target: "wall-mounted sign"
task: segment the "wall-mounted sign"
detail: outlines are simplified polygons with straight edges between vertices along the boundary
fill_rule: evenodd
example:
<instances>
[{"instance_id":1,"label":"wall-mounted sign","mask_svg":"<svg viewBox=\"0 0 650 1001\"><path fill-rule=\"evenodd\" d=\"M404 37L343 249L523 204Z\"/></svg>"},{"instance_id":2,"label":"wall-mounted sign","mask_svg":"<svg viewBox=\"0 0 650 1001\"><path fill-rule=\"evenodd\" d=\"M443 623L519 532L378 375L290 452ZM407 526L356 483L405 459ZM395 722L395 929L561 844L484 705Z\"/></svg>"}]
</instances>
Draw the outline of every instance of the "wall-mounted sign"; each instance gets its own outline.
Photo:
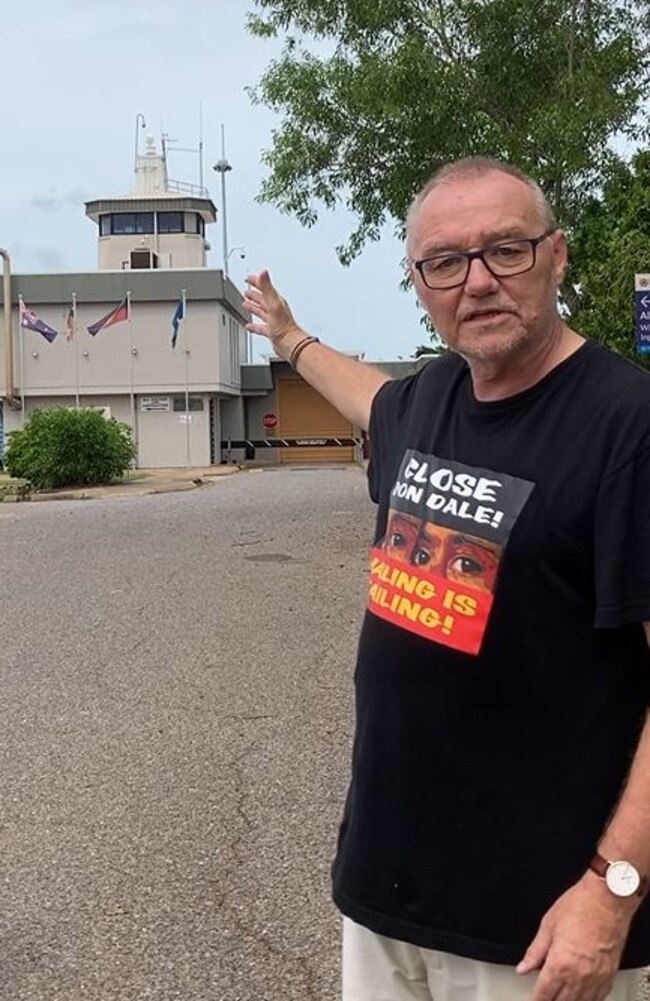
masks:
<instances>
[{"instance_id":1,"label":"wall-mounted sign","mask_svg":"<svg viewBox=\"0 0 650 1001\"><path fill-rule=\"evenodd\" d=\"M650 274L636 274L635 279L635 301L636 323L635 336L637 353L650 354Z\"/></svg>"},{"instance_id":2,"label":"wall-mounted sign","mask_svg":"<svg viewBox=\"0 0 650 1001\"><path fill-rule=\"evenodd\" d=\"M152 411L171 412L171 397L142 396L140 400L140 411Z\"/></svg>"},{"instance_id":3,"label":"wall-mounted sign","mask_svg":"<svg viewBox=\"0 0 650 1001\"><path fill-rule=\"evenodd\" d=\"M277 427L278 423L278 416L274 413L270 412L264 414L262 420L263 427L267 430L271 430Z\"/></svg>"},{"instance_id":4,"label":"wall-mounted sign","mask_svg":"<svg viewBox=\"0 0 650 1001\"><path fill-rule=\"evenodd\" d=\"M179 422L182 424L191 424L193 420L192 414L186 413L188 414L179 414Z\"/></svg>"}]
</instances>

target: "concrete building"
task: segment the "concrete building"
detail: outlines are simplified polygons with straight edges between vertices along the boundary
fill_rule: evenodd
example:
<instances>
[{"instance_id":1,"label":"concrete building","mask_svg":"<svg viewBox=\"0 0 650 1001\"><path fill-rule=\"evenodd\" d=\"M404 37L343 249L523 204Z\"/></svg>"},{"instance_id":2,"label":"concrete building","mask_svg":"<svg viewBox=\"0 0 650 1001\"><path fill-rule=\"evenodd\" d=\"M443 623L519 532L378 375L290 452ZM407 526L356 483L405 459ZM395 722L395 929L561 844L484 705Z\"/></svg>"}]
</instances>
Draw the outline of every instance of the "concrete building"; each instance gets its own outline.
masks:
<instances>
[{"instance_id":1,"label":"concrete building","mask_svg":"<svg viewBox=\"0 0 650 1001\"><path fill-rule=\"evenodd\" d=\"M149 137L146 152L137 158L134 191L128 195L88 201L85 212L98 225L98 268L97 272L13 275L11 281L11 351L2 353L0 377L5 388L2 415L3 435L18 427L33 408L55 405L97 407L133 427L139 466L205 465L221 461L220 447L223 429L239 437L245 432L240 369L247 360L246 316L239 291L222 271L206 268L206 228L216 220L216 209L206 189L169 182L165 157ZM21 303L57 334L52 340L21 322ZM172 322L181 302L185 302L185 316L180 322L174 347ZM115 310L115 319L93 333L88 329ZM13 372L8 371L8 354Z\"/></svg>"},{"instance_id":2,"label":"concrete building","mask_svg":"<svg viewBox=\"0 0 650 1001\"><path fill-rule=\"evenodd\" d=\"M217 211L206 189L169 180L164 145L160 154L150 136L144 154L136 157L134 190L127 195L95 199L86 203L86 215L97 225L98 269L90 273L14 274L5 295L11 304L7 326L1 301L0 331L4 331L5 350L0 352L0 386L4 388L0 416L0 456L7 433L21 426L32 410L48 406L93 407L133 427L138 467L196 466L250 460L265 464L359 461L359 432L279 358L251 365L241 294L223 271L207 267L207 229L216 221ZM316 447L322 438L348 441L344 446ZM300 442L299 446L274 448L280 438ZM416 363L391 363L405 375ZM247 447L230 444L247 441Z\"/></svg>"}]
</instances>

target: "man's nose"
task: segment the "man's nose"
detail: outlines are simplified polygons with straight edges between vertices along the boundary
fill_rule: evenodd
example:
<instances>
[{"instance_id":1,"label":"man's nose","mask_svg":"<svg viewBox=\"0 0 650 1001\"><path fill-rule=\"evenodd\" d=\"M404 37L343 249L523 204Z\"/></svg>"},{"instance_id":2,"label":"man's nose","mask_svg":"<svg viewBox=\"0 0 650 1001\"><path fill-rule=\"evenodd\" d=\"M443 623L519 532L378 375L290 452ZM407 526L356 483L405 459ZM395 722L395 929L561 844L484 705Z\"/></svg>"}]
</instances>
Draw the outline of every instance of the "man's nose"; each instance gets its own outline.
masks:
<instances>
[{"instance_id":1,"label":"man's nose","mask_svg":"<svg viewBox=\"0 0 650 1001\"><path fill-rule=\"evenodd\" d=\"M465 290L468 294L475 295L485 294L489 292L493 292L498 285L498 281L492 273L490 272L485 263L481 258L473 258L470 262L468 274L465 284Z\"/></svg>"}]
</instances>

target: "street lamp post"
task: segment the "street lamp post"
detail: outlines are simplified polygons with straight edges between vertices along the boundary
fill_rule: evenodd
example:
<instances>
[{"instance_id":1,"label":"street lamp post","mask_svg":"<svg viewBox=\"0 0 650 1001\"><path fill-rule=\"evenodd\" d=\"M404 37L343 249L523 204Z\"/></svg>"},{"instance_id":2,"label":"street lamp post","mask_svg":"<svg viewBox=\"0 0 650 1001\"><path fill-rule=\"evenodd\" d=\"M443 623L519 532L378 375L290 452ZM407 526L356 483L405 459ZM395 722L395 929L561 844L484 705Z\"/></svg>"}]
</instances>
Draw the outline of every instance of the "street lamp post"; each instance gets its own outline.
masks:
<instances>
[{"instance_id":1,"label":"street lamp post","mask_svg":"<svg viewBox=\"0 0 650 1001\"><path fill-rule=\"evenodd\" d=\"M136 117L135 134L135 145L134 168L137 172L137 166L139 146L139 127L146 128L146 124L144 116L142 113L137 113Z\"/></svg>"},{"instance_id":2,"label":"street lamp post","mask_svg":"<svg viewBox=\"0 0 650 1001\"><path fill-rule=\"evenodd\" d=\"M225 144L224 125L221 126L222 149L222 157L214 164L213 169L221 174L222 225L223 245L223 268L225 276L228 277L228 262L229 256L227 230L226 191L226 175L232 168L225 155Z\"/></svg>"},{"instance_id":3,"label":"street lamp post","mask_svg":"<svg viewBox=\"0 0 650 1001\"><path fill-rule=\"evenodd\" d=\"M243 246L236 246L229 249L227 255L228 260L234 252L240 251L239 255L242 260L246 258L245 247Z\"/></svg>"}]
</instances>

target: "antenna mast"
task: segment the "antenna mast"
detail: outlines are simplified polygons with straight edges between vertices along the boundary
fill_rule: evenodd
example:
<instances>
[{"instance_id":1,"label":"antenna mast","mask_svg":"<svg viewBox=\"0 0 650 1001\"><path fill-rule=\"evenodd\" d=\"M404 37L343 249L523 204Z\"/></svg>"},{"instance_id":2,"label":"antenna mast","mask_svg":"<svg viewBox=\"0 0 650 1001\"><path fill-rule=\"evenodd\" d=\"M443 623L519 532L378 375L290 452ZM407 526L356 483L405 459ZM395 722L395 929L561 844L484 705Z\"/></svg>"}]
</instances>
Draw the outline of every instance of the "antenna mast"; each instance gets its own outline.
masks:
<instances>
[{"instance_id":1,"label":"antenna mast","mask_svg":"<svg viewBox=\"0 0 650 1001\"><path fill-rule=\"evenodd\" d=\"M199 145L198 149L199 157L199 184L201 195L203 195L204 181L203 154L203 126L202 103L201 101L199 104Z\"/></svg>"}]
</instances>

